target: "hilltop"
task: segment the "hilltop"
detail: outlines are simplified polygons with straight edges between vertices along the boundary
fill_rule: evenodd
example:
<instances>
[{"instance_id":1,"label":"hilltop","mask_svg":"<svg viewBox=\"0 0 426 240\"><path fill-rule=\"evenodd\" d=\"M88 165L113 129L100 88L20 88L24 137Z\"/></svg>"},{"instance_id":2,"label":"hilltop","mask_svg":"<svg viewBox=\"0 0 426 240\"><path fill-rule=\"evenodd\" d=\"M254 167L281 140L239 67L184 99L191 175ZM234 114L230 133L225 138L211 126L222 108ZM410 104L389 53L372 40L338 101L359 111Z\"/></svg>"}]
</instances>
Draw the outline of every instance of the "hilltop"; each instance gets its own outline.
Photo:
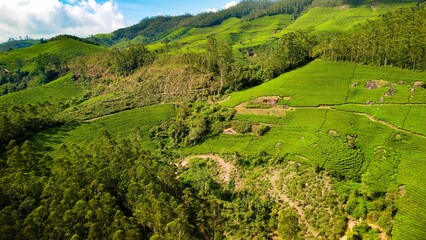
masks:
<instances>
[{"instance_id":1,"label":"hilltop","mask_svg":"<svg viewBox=\"0 0 426 240\"><path fill-rule=\"evenodd\" d=\"M25 40L11 40L7 42L3 43L0 44L0 53L3 52L10 51L16 49L24 48L29 47L36 44L40 42L40 40L27 39Z\"/></svg>"}]
</instances>

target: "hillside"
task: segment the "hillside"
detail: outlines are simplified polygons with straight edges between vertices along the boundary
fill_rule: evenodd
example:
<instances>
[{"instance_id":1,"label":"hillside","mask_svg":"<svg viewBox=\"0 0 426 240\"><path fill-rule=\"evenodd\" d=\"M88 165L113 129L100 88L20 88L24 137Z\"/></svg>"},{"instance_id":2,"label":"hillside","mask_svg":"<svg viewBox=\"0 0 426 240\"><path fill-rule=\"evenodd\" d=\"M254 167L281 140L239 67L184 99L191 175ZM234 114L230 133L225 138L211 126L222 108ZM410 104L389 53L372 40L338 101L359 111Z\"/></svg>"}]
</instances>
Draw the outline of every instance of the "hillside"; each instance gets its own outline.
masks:
<instances>
[{"instance_id":1,"label":"hillside","mask_svg":"<svg viewBox=\"0 0 426 240\"><path fill-rule=\"evenodd\" d=\"M0 239L326 239L423 239L426 234L426 178L423 173L426 168L426 69L424 37L425 4L409 2L378 3L369 1L317 0L250 1L214 13L148 18L131 27L83 40L73 36L59 36L45 43L0 54L2 95L0 99ZM86 41L94 41L110 48L90 44Z\"/></svg>"},{"instance_id":2,"label":"hillside","mask_svg":"<svg viewBox=\"0 0 426 240\"><path fill-rule=\"evenodd\" d=\"M166 43L171 47L178 45L178 49L182 49L198 51L204 48L206 36L214 35L219 39L225 39L231 41L236 49L245 48L267 44L276 40L284 34L293 31L312 28L318 32L332 33L349 31L356 25L376 18L382 14L395 11L400 8L414 6L415 2L404 2L406 3L374 4L368 4L355 7L348 5L333 7L316 7L308 9L301 17L295 19L294 15L290 13L271 13L272 15L265 14L254 18L249 15L237 18L233 17L227 18L222 20L217 24L210 26L180 26L179 22L191 17L189 16L184 16L174 19L171 17L166 18L160 17L146 20L137 25L124 29L118 30L122 33L126 33L131 34L125 39L117 38L123 34L113 33L114 38L119 39L116 46L126 46L130 44L145 42L146 43L152 45L152 49L159 49ZM178 22L168 28L162 32L157 33L154 38L148 40L144 34L156 24L161 25L159 22L166 21L171 24L175 20ZM106 36L98 36L104 41L108 41Z\"/></svg>"},{"instance_id":3,"label":"hillside","mask_svg":"<svg viewBox=\"0 0 426 240\"><path fill-rule=\"evenodd\" d=\"M0 66L4 67L11 70L15 69L14 63L18 60L23 61L23 70L32 71L33 67L32 63L34 58L41 54L53 54L51 53L60 54L65 59L71 59L77 56L91 54L102 51L104 49L102 47L80 41L75 39L69 38L67 36L45 43L37 44L27 48L13 50L8 52L0 53Z\"/></svg>"},{"instance_id":4,"label":"hillside","mask_svg":"<svg viewBox=\"0 0 426 240\"><path fill-rule=\"evenodd\" d=\"M69 63L78 57L86 56L105 51L104 47L99 46L88 43L76 37L64 35L53 38L46 42L36 44L30 47L18 49L11 51L0 53L0 96L33 87L45 84L65 75L69 70Z\"/></svg>"},{"instance_id":5,"label":"hillside","mask_svg":"<svg viewBox=\"0 0 426 240\"><path fill-rule=\"evenodd\" d=\"M27 40L14 40L3 43L0 44L0 53L3 52L10 51L16 49L24 48L29 47L40 42L39 40L33 40L29 39Z\"/></svg>"}]
</instances>

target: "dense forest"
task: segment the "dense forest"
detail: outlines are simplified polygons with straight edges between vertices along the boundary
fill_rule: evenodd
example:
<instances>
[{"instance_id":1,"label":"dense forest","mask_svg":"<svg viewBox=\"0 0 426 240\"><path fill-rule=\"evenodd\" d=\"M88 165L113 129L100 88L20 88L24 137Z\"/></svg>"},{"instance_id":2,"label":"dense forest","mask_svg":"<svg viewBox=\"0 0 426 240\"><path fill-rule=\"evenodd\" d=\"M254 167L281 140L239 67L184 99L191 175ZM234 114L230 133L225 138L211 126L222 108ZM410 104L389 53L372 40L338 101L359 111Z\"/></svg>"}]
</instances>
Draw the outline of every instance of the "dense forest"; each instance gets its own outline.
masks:
<instances>
[{"instance_id":1,"label":"dense forest","mask_svg":"<svg viewBox=\"0 0 426 240\"><path fill-rule=\"evenodd\" d=\"M426 17L425 19L426 11L424 7L416 7L414 8L402 9L396 12L383 15L379 20L371 21L362 25L356 26L353 33L340 36L331 37L318 46L318 50L323 58L339 61L350 61L379 66L386 66L388 65L411 69L426 70L426 44L424 40L426 37Z\"/></svg>"}]
</instances>

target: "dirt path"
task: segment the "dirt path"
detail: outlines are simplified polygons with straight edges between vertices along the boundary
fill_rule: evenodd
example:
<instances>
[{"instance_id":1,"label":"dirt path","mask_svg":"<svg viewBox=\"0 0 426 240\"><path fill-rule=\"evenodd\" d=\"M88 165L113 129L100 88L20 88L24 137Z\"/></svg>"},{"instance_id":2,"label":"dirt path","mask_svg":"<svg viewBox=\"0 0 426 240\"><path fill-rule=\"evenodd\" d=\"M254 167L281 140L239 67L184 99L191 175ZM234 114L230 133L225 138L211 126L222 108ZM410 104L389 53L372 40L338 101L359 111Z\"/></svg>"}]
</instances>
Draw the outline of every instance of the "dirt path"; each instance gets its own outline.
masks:
<instances>
[{"instance_id":1,"label":"dirt path","mask_svg":"<svg viewBox=\"0 0 426 240\"><path fill-rule=\"evenodd\" d=\"M85 120L79 121L81 123L87 123L102 119L113 116L114 115L118 113L111 113L113 114L109 114L98 117ZM127 111L126 109L125 111Z\"/></svg>"},{"instance_id":2,"label":"dirt path","mask_svg":"<svg viewBox=\"0 0 426 240\"><path fill-rule=\"evenodd\" d=\"M343 110L337 109L333 109L331 110L345 112L354 114L367 117L370 121L374 122L379 123L395 130L409 134L414 135L418 137L425 138L426 140L426 136L425 135L400 128L386 121L378 119L375 117L367 113L357 112Z\"/></svg>"},{"instance_id":3,"label":"dirt path","mask_svg":"<svg viewBox=\"0 0 426 240\"><path fill-rule=\"evenodd\" d=\"M290 111L300 109L322 109L350 113L358 115L367 117L370 121L378 123L386 126L395 130L420 137L426 139L425 135L408 130L398 127L386 121L378 119L375 117L367 113L332 108L336 106L330 105L322 105L315 107L308 106L304 106L284 108L278 105L274 107L267 109L255 109L245 108L245 106L249 102L244 102L234 107L237 113L244 114L264 115L268 115L285 116L287 111ZM384 105L401 105L399 104L381 104ZM424 105L422 104L414 104L417 105ZM357 104L360 105L365 105L363 104ZM412 106L409 104L406 105Z\"/></svg>"},{"instance_id":4,"label":"dirt path","mask_svg":"<svg viewBox=\"0 0 426 240\"><path fill-rule=\"evenodd\" d=\"M192 159L201 159L206 160L210 159L215 161L217 163L221 170L221 174L219 175L219 179L228 184L231 179L232 174L238 173L236 168L233 164L226 161L222 158L217 155L213 154L206 154L204 155L198 155L187 157L183 159L182 160L180 165L183 167L187 165ZM236 182L236 186L239 185Z\"/></svg>"},{"instance_id":5,"label":"dirt path","mask_svg":"<svg viewBox=\"0 0 426 240\"><path fill-rule=\"evenodd\" d=\"M309 223L306 219L305 213L304 212L302 208L300 207L285 194L282 190L278 189L277 185L276 184L277 180L281 177L281 175L280 171L275 171L272 175L270 179L271 187L272 185L271 191L271 195L277 197L282 201L288 204L288 205L296 210L302 223L306 226L308 230L314 237L318 237L318 234L315 230Z\"/></svg>"},{"instance_id":6,"label":"dirt path","mask_svg":"<svg viewBox=\"0 0 426 240\"><path fill-rule=\"evenodd\" d=\"M371 228L379 231L380 233L380 238L381 240L385 240L389 239L387 237L386 231L383 228L376 224L371 223L367 223Z\"/></svg>"},{"instance_id":7,"label":"dirt path","mask_svg":"<svg viewBox=\"0 0 426 240\"><path fill-rule=\"evenodd\" d=\"M245 114L264 115L268 115L285 116L286 110L289 110L287 109L282 108L284 107L278 105L273 107L264 109L260 108L248 108L244 107L248 104L248 102L244 102L244 103L238 105L234 107L237 113L241 114Z\"/></svg>"}]
</instances>

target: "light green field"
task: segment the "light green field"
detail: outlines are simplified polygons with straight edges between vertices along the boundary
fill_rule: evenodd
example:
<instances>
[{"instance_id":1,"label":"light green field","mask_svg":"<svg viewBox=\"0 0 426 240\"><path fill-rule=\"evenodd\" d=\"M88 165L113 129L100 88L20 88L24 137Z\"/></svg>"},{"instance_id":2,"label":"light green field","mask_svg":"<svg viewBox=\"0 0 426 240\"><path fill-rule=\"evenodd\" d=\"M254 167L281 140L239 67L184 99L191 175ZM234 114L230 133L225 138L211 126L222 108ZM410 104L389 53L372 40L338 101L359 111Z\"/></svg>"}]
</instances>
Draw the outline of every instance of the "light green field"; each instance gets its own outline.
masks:
<instances>
[{"instance_id":1,"label":"light green field","mask_svg":"<svg viewBox=\"0 0 426 240\"><path fill-rule=\"evenodd\" d=\"M405 103L409 99L410 95L414 95L412 102L423 103L426 99L426 90L420 88L414 93L410 93L409 89L411 88L413 81L426 79L426 73L411 71L388 67L374 67L348 63L339 63L319 60L315 60L304 67L291 71L265 83L250 89L244 91L232 93L227 101L222 103L223 106L235 106L241 103L263 96L271 96L292 97L288 104L292 106L304 106L337 105L347 103L364 103L369 100L376 102L383 96L385 103ZM364 86L369 80L385 79L389 82L389 86L370 90ZM391 96L386 98L384 95L392 86L398 91ZM396 84L401 80L405 81L403 85ZM356 87L352 86L353 83L359 83Z\"/></svg>"},{"instance_id":2,"label":"light green field","mask_svg":"<svg viewBox=\"0 0 426 240\"><path fill-rule=\"evenodd\" d=\"M283 15L268 16L248 21L242 21L237 18L231 18L226 20L221 24L213 27L197 28L181 28L177 29L158 41L159 42L166 40L183 48L179 51L199 51L204 49L207 42L207 36L214 36L219 40L229 40L233 45L234 50L245 47L255 46L267 43L277 39L282 35L276 34L286 27L292 22L292 15L282 14ZM153 49L158 48L158 42L151 47Z\"/></svg>"},{"instance_id":3,"label":"light green field","mask_svg":"<svg viewBox=\"0 0 426 240\"><path fill-rule=\"evenodd\" d=\"M235 52L239 49L270 43L278 39L284 34L293 31L313 28L317 33L326 32L342 32L352 30L355 25L365 22L369 19L375 19L380 15L389 12L394 11L402 7L409 7L415 5L415 3L398 3L396 4L376 4L374 8L369 5L362 6L354 8L347 8L317 7L310 10L294 21L292 16L287 14L283 14L258 18L250 21L242 21L237 18L231 18L216 26L201 28L179 28L166 35L155 43L149 45L148 48L153 50L161 48L165 42L179 46L180 51L203 51L207 37L213 35L220 40L229 40L233 45ZM144 40L138 37L128 42L140 42ZM127 41L119 44L121 46L128 44Z\"/></svg>"},{"instance_id":4,"label":"light green field","mask_svg":"<svg viewBox=\"0 0 426 240\"><path fill-rule=\"evenodd\" d=\"M354 8L338 7L317 7L310 10L299 18L280 33L282 34L286 32L301 29L313 28L319 32L339 32L352 30L355 25L374 19L380 15L385 13L394 11L402 7L407 7L414 6L416 3L399 3L395 4L377 4L373 7L366 5Z\"/></svg>"},{"instance_id":5,"label":"light green field","mask_svg":"<svg viewBox=\"0 0 426 240\"><path fill-rule=\"evenodd\" d=\"M24 104L31 103L31 104L48 102L53 103L64 103L71 100L80 98L84 96L84 91L81 85L74 82L70 74L44 85L8 94L0 97L0 108L7 107L12 104Z\"/></svg>"},{"instance_id":6,"label":"light green field","mask_svg":"<svg viewBox=\"0 0 426 240\"><path fill-rule=\"evenodd\" d=\"M398 181L400 184L405 186L406 191L403 197L398 201L398 211L395 218L393 233L393 239L423 239L426 235L426 230L424 226L426 226L426 184L425 186L426 177L424 173L426 168L426 140L422 138L413 137L410 142L402 142L395 146L395 148L401 149L402 160L399 166L398 177Z\"/></svg>"},{"instance_id":7,"label":"light green field","mask_svg":"<svg viewBox=\"0 0 426 240\"><path fill-rule=\"evenodd\" d=\"M229 40L234 44L234 48L239 48L263 44L276 39L277 38L276 33L280 31L290 24L292 20L290 15L278 15L274 16L270 16L252 20L251 21L243 22L239 19L233 18L228 19L218 26L202 28L194 28L190 30L181 38L177 42L191 49L196 49L205 45L208 36L213 35L220 40ZM183 31L179 29L176 31ZM177 34L175 32L171 34Z\"/></svg>"},{"instance_id":8,"label":"light green field","mask_svg":"<svg viewBox=\"0 0 426 240\"><path fill-rule=\"evenodd\" d=\"M92 121L79 123L79 124L71 126L66 126L59 129L48 130L35 136L34 142L42 144L46 151L51 152L52 155L55 155L60 146L64 144L68 146L75 144L77 145L85 142L89 142L97 137L97 134L100 129L105 129L114 137L120 134L126 136L134 132L136 128L140 129L142 137L139 142L144 148L152 150L156 146L150 141L149 134L149 129L154 126L175 116L176 112L172 104L165 105L159 105L125 111L115 114L99 118Z\"/></svg>"},{"instance_id":9,"label":"light green field","mask_svg":"<svg viewBox=\"0 0 426 240\"><path fill-rule=\"evenodd\" d=\"M98 52L102 51L106 48L90 44L68 38L61 38L61 39L49 42L42 44L37 44L27 48L19 49L7 52L0 53L0 64L12 70L14 62L18 59L24 60L24 70L32 71L32 62L34 58L41 54L46 53L54 53L59 54L66 59L70 59L77 56L92 54Z\"/></svg>"},{"instance_id":10,"label":"light green field","mask_svg":"<svg viewBox=\"0 0 426 240\"><path fill-rule=\"evenodd\" d=\"M399 128L411 131L412 132L421 134L426 135L426 125L424 124L426 117L426 105L397 104L381 105L382 104L370 105L359 105L347 104L349 105L335 106L336 109L358 112L367 113L374 117L378 119L383 120L392 124Z\"/></svg>"}]
</instances>

